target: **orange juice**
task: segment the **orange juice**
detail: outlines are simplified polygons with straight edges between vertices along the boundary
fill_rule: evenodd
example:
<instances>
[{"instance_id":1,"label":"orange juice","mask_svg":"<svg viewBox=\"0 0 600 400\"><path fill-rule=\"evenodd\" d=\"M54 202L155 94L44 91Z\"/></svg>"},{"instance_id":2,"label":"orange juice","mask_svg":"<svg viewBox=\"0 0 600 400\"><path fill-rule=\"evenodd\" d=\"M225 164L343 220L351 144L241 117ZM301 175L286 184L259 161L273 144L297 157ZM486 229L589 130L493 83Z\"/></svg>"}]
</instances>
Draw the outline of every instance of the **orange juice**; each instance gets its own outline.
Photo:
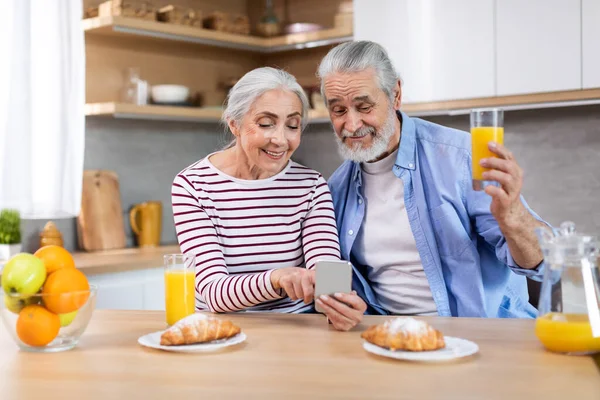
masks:
<instances>
[{"instance_id":1,"label":"orange juice","mask_svg":"<svg viewBox=\"0 0 600 400\"><path fill-rule=\"evenodd\" d=\"M600 337L593 338L589 320L587 314L572 314L552 313L552 312L539 317L536 321L535 333L538 338L547 349L551 351L565 353L587 353L600 352Z\"/></svg>"},{"instance_id":2,"label":"orange juice","mask_svg":"<svg viewBox=\"0 0 600 400\"><path fill-rule=\"evenodd\" d=\"M166 318L168 324L171 325L183 318L195 312L195 274L193 270L188 271L182 270L171 270L165 272L165 296Z\"/></svg>"},{"instance_id":3,"label":"orange juice","mask_svg":"<svg viewBox=\"0 0 600 400\"><path fill-rule=\"evenodd\" d=\"M485 158L498 157L488 149L488 142L492 141L503 144L504 132L504 127L471 127L472 155L472 167L473 179L478 180L484 180L482 176L483 172L487 171L490 169L481 167L479 163L481 159Z\"/></svg>"}]
</instances>

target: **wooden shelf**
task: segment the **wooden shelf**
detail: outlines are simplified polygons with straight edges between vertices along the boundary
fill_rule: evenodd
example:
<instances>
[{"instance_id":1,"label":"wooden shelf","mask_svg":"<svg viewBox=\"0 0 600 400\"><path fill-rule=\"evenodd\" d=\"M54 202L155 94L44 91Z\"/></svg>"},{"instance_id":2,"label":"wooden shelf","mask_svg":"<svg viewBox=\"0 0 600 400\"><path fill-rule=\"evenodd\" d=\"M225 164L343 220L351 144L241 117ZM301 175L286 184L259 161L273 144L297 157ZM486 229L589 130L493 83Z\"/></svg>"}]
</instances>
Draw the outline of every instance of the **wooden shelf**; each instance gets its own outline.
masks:
<instances>
[{"instance_id":1,"label":"wooden shelf","mask_svg":"<svg viewBox=\"0 0 600 400\"><path fill-rule=\"evenodd\" d=\"M82 20L82 28L88 34L119 36L131 35L144 36L150 38L195 43L219 47L264 53L272 53L298 49L325 46L352 40L352 32L339 29L326 29L315 32L294 34L272 38L265 38L227 33L211 30L138 19L121 17L96 17Z\"/></svg>"},{"instance_id":2,"label":"wooden shelf","mask_svg":"<svg viewBox=\"0 0 600 400\"><path fill-rule=\"evenodd\" d=\"M117 118L140 119L175 120L201 122L215 122L220 120L223 110L219 107L202 108L169 106L160 106L154 105L140 106L132 104L108 102L106 103L98 103L86 104L85 109L86 116L111 116Z\"/></svg>"},{"instance_id":3,"label":"wooden shelf","mask_svg":"<svg viewBox=\"0 0 600 400\"><path fill-rule=\"evenodd\" d=\"M116 118L143 119L191 121L192 122L218 122L222 114L222 108L218 107L202 108L166 106L158 106L154 105L140 106L132 104L108 102L109 103L98 103L86 104L85 109L86 116L110 116ZM323 109L309 111L309 122L329 122L327 110Z\"/></svg>"},{"instance_id":4,"label":"wooden shelf","mask_svg":"<svg viewBox=\"0 0 600 400\"><path fill-rule=\"evenodd\" d=\"M77 252L73 253L76 267L87 274L118 272L140 269L159 268L163 266L163 256L166 254L175 254L181 252L178 245L168 245L151 248L127 248L123 249L91 252Z\"/></svg>"},{"instance_id":5,"label":"wooden shelf","mask_svg":"<svg viewBox=\"0 0 600 400\"><path fill-rule=\"evenodd\" d=\"M588 89L582 90L567 91L520 95L482 98L436 102L403 104L401 109L409 115L416 116L451 115L468 114L472 108L491 107L501 107L508 111L530 109L600 104L600 89ZM86 116L111 116L117 118L170 120L179 120L199 122L219 122L223 110L219 107L202 108L157 106L153 105L141 106L130 104L108 102L87 104L85 108ZM311 109L309 113L309 122L316 123L329 122L329 116L326 109Z\"/></svg>"},{"instance_id":6,"label":"wooden shelf","mask_svg":"<svg viewBox=\"0 0 600 400\"><path fill-rule=\"evenodd\" d=\"M266 43L266 49L262 52L267 53L273 53L308 48L312 48L331 45L353 40L353 36L352 32L346 31L339 29L332 28L315 32L294 34L267 39L263 39Z\"/></svg>"}]
</instances>

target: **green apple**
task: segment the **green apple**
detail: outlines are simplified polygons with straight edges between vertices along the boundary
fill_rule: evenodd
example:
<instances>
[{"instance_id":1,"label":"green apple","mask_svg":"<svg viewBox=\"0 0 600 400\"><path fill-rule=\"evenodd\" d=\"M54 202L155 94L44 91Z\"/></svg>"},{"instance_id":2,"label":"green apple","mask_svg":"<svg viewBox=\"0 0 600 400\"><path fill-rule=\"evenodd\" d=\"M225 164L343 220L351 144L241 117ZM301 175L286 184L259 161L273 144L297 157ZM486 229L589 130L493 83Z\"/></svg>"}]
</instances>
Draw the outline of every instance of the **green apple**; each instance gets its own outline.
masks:
<instances>
[{"instance_id":1,"label":"green apple","mask_svg":"<svg viewBox=\"0 0 600 400\"><path fill-rule=\"evenodd\" d=\"M4 298L5 305L7 309L16 314L17 314L26 306L38 303L40 299L38 296L34 296L28 297L19 296L13 297L5 293Z\"/></svg>"},{"instance_id":2,"label":"green apple","mask_svg":"<svg viewBox=\"0 0 600 400\"><path fill-rule=\"evenodd\" d=\"M34 255L27 253L20 253L13 256L5 265L2 272L2 285L5 292L10 294L31 295L36 294L42 286L46 278L46 269L43 261Z\"/></svg>"},{"instance_id":3,"label":"green apple","mask_svg":"<svg viewBox=\"0 0 600 400\"><path fill-rule=\"evenodd\" d=\"M71 324L76 316L78 311L77 310L72 312L64 314L59 314L60 324L61 327L65 327Z\"/></svg>"}]
</instances>

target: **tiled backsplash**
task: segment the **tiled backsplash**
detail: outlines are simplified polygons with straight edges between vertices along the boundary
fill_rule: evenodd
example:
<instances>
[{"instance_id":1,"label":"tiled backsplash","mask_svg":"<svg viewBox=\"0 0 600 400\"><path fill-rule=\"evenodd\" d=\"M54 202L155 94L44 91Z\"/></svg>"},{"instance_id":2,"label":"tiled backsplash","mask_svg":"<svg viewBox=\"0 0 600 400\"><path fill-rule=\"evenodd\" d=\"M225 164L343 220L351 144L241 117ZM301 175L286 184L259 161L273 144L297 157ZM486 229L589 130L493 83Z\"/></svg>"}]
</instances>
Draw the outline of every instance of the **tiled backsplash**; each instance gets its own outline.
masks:
<instances>
[{"instance_id":1,"label":"tiled backsplash","mask_svg":"<svg viewBox=\"0 0 600 400\"><path fill-rule=\"evenodd\" d=\"M531 207L554 226L567 219L574 221L581 230L600 234L600 106L586 106L509 112L505 114L505 144L510 148L525 171L525 185L523 193ZM127 214L132 205L149 200L158 200L163 202L163 219L162 244L176 243L170 203L170 186L175 174L193 162L222 147L228 139L219 124L207 124L91 118L87 120L86 135L85 169L112 169L119 175L125 225L127 230L128 246L133 246L134 242ZM329 124L316 124L305 131L301 145L294 157L296 161L320 171L327 179L341 162ZM25 249L31 251L37 249L38 235L46 221L24 221ZM74 219L55 221L64 236L66 248L73 250L77 247L76 226ZM469 123L468 115L446 117L427 117L430 121L468 131Z\"/></svg>"}]
</instances>

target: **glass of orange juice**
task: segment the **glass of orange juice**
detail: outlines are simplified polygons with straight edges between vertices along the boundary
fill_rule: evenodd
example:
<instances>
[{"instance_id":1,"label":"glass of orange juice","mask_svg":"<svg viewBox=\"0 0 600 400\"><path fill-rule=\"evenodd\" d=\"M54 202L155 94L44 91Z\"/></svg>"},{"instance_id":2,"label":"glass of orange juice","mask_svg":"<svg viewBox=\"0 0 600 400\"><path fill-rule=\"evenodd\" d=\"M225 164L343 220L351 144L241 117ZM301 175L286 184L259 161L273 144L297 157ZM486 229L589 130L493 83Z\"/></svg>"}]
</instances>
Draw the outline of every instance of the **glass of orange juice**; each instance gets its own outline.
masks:
<instances>
[{"instance_id":1,"label":"glass of orange juice","mask_svg":"<svg viewBox=\"0 0 600 400\"><path fill-rule=\"evenodd\" d=\"M195 312L195 256L188 254L169 254L164 256L165 303L166 313L166 321L168 325L172 325L179 320Z\"/></svg>"},{"instance_id":2,"label":"glass of orange juice","mask_svg":"<svg viewBox=\"0 0 600 400\"><path fill-rule=\"evenodd\" d=\"M470 125L472 149L472 181L474 190L484 190L485 186L490 185L498 186L497 182L484 180L482 174L490 169L480 166L481 159L494 157L498 157L489 150L488 143L492 141L504 145L503 109L493 108L490 109L475 109L471 111L470 120Z\"/></svg>"}]
</instances>

